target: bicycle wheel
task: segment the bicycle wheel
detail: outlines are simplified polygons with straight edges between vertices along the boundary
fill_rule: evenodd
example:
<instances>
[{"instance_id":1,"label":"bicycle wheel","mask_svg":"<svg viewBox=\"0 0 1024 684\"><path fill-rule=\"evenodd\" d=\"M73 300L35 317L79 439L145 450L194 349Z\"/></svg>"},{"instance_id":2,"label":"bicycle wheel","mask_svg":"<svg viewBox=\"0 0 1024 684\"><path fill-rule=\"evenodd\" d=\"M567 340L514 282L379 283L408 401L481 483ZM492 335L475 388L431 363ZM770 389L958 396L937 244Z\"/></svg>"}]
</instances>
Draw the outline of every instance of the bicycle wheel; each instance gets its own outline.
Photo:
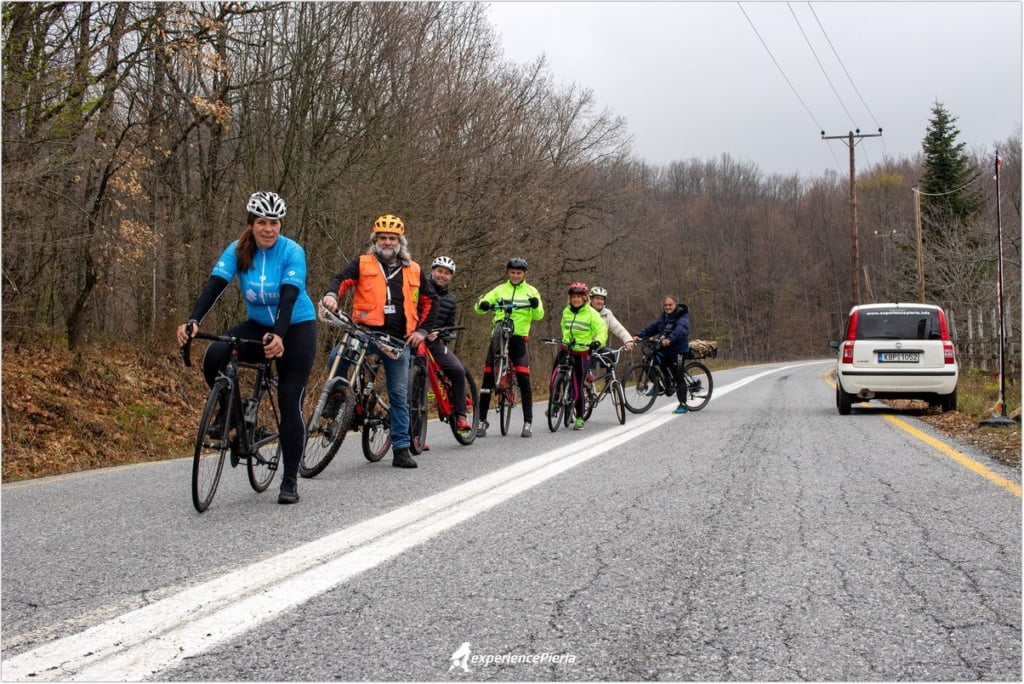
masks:
<instances>
[{"instance_id":1,"label":"bicycle wheel","mask_svg":"<svg viewBox=\"0 0 1024 684\"><path fill-rule=\"evenodd\" d=\"M626 417L626 409L625 394L621 383L617 380L613 380L611 388L611 396L614 409L619 423L624 425Z\"/></svg>"},{"instance_id":2,"label":"bicycle wheel","mask_svg":"<svg viewBox=\"0 0 1024 684\"><path fill-rule=\"evenodd\" d=\"M605 378L605 388L600 393L596 389L596 381L592 383L584 383L583 390L586 395L584 406L584 413L582 417L585 421L589 420L601 398L605 393L608 381Z\"/></svg>"},{"instance_id":3,"label":"bicycle wheel","mask_svg":"<svg viewBox=\"0 0 1024 684\"><path fill-rule=\"evenodd\" d=\"M548 408L546 414L548 426L551 432L556 432L562 424L563 413L565 409L563 398L565 394L565 386L567 379L564 372L558 372L552 382L549 395Z\"/></svg>"},{"instance_id":4,"label":"bicycle wheel","mask_svg":"<svg viewBox=\"0 0 1024 684\"><path fill-rule=\"evenodd\" d=\"M428 416L427 393L427 381L425 363L418 359L410 366L408 380L408 401L410 418L409 431L411 440L410 445L410 452L417 455L421 453L426 442Z\"/></svg>"},{"instance_id":5,"label":"bicycle wheel","mask_svg":"<svg viewBox=\"0 0 1024 684\"><path fill-rule=\"evenodd\" d=\"M563 423L567 428L574 423L576 416L576 410L575 395L573 385L572 372L567 372L561 401L563 405Z\"/></svg>"},{"instance_id":6,"label":"bicycle wheel","mask_svg":"<svg viewBox=\"0 0 1024 684\"><path fill-rule=\"evenodd\" d=\"M257 410L257 419L252 435L251 446L254 452L249 455L247 472L250 484L255 492L264 492L273 480L281 460L281 446L279 436L280 413L275 392L267 390L261 400Z\"/></svg>"},{"instance_id":7,"label":"bicycle wheel","mask_svg":"<svg viewBox=\"0 0 1024 684\"><path fill-rule=\"evenodd\" d=\"M500 430L503 436L507 435L510 427L512 408L516 405L519 390L514 371L509 368L503 376L503 388L498 391L498 407Z\"/></svg>"},{"instance_id":8,"label":"bicycle wheel","mask_svg":"<svg viewBox=\"0 0 1024 684\"><path fill-rule=\"evenodd\" d=\"M624 386L625 406L631 412L639 414L643 413L650 409L657 397L658 385L656 381L650 374L650 367L645 363L640 363L631 367L625 374L622 382Z\"/></svg>"},{"instance_id":9,"label":"bicycle wheel","mask_svg":"<svg viewBox=\"0 0 1024 684\"><path fill-rule=\"evenodd\" d=\"M365 398L362 432L362 448L365 458L372 462L380 461L387 452L391 446L390 425L390 412L381 405L378 394L374 392Z\"/></svg>"},{"instance_id":10,"label":"bicycle wheel","mask_svg":"<svg viewBox=\"0 0 1024 684\"><path fill-rule=\"evenodd\" d=\"M466 433L459 433L457 425L457 416L449 416L449 424L456 440L463 445L468 445L473 443L479 423L479 417L476 409L477 387L475 381L467 370L465 386L467 418L472 427L470 431Z\"/></svg>"},{"instance_id":11,"label":"bicycle wheel","mask_svg":"<svg viewBox=\"0 0 1024 684\"><path fill-rule=\"evenodd\" d=\"M686 384L686 389L684 400L689 411L698 411L705 407L710 400L713 389L713 380L710 370L700 361L689 361L684 368L684 380Z\"/></svg>"},{"instance_id":12,"label":"bicycle wheel","mask_svg":"<svg viewBox=\"0 0 1024 684\"><path fill-rule=\"evenodd\" d=\"M225 459L230 449L228 434L229 413L227 407L230 390L227 380L218 380L211 390L201 416L195 446L191 483L191 490L193 505L198 512L204 512L209 507L219 482ZM211 428L216 438L210 434Z\"/></svg>"},{"instance_id":13,"label":"bicycle wheel","mask_svg":"<svg viewBox=\"0 0 1024 684\"><path fill-rule=\"evenodd\" d=\"M299 466L299 473L302 477L311 478L321 473L337 454L351 426L353 410L353 402L340 390L328 395L322 411L317 412L314 405L314 413L307 422L307 436L302 457Z\"/></svg>"}]
</instances>

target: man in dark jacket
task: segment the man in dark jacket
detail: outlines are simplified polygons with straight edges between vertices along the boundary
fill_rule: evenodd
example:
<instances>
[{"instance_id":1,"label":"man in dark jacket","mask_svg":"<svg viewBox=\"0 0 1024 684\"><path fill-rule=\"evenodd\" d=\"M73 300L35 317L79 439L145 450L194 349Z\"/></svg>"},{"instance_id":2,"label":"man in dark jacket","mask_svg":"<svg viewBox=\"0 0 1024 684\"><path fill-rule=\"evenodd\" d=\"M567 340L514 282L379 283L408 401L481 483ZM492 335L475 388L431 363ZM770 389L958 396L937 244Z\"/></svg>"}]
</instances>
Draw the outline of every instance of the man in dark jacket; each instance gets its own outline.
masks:
<instances>
[{"instance_id":1,"label":"man in dark jacket","mask_svg":"<svg viewBox=\"0 0 1024 684\"><path fill-rule=\"evenodd\" d=\"M452 383L451 402L453 411L456 415L458 432L468 432L473 428L467 420L466 393L466 373L463 364L439 337L438 332L431 332L426 339L426 343L435 360ZM434 285L435 297L434 304L437 328L455 326L457 301L450 288L456 269L454 260L446 256L439 256L432 262L430 277Z\"/></svg>"},{"instance_id":2,"label":"man in dark jacket","mask_svg":"<svg viewBox=\"0 0 1024 684\"><path fill-rule=\"evenodd\" d=\"M678 356L689 351L689 331L690 325L687 305L678 303L676 297L664 295L662 305L663 312L657 319L639 331L636 336L637 340L657 335L661 337L658 363L673 376L675 381L677 397L679 404L674 413L686 413L685 395L686 391L682 364Z\"/></svg>"}]
</instances>

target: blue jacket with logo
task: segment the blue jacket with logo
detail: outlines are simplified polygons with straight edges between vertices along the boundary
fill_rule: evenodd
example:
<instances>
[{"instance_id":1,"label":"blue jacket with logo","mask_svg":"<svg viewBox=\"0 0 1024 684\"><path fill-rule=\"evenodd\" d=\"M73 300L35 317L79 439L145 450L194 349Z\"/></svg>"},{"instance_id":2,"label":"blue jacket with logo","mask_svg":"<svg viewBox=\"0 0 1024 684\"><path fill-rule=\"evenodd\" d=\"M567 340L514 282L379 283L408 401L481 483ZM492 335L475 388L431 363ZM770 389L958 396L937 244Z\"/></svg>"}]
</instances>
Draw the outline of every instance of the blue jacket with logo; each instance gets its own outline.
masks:
<instances>
[{"instance_id":1,"label":"blue jacket with logo","mask_svg":"<svg viewBox=\"0 0 1024 684\"><path fill-rule=\"evenodd\" d=\"M268 327L275 327L282 286L289 285L298 288L299 294L293 308L290 323L297 323L316 319L314 306L306 291L306 260L304 251L298 243L284 236L278 236L274 245L268 249L257 248L253 260L253 267L247 271L238 272L236 256L237 240L232 242L217 260L211 275L222 278L229 283L237 275L241 292L246 304L249 318Z\"/></svg>"}]
</instances>

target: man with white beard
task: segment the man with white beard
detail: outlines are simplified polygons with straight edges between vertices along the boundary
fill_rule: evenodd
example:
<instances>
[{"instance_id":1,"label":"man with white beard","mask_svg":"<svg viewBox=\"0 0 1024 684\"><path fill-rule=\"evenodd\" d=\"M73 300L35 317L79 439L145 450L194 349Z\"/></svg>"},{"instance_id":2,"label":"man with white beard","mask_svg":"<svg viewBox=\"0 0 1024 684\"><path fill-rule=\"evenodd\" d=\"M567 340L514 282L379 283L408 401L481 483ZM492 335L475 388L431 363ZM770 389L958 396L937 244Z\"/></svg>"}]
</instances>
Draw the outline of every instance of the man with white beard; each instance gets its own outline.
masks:
<instances>
[{"instance_id":1,"label":"man with white beard","mask_svg":"<svg viewBox=\"0 0 1024 684\"><path fill-rule=\"evenodd\" d=\"M411 259L407 244L404 222L398 216L384 215L375 219L368 251L347 264L332 279L320 304L331 311L337 311L340 298L350 289L354 288L352 318L354 322L369 329L403 339L408 343L396 359L382 353L391 412L391 435L393 450L393 467L416 468L418 463L409 454L410 436L409 432L408 375L411 346L418 345L435 325L430 319L433 308L434 288L425 271Z\"/></svg>"}]
</instances>

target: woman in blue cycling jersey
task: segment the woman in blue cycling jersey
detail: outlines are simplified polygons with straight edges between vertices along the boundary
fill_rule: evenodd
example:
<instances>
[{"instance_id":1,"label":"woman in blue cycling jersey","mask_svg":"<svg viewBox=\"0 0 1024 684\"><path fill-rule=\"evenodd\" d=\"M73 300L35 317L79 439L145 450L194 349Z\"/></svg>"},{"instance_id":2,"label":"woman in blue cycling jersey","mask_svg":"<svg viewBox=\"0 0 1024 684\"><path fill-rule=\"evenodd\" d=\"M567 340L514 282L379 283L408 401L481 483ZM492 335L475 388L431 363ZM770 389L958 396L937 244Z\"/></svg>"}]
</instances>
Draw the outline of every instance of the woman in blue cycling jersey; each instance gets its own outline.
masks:
<instances>
[{"instance_id":1,"label":"woman in blue cycling jersey","mask_svg":"<svg viewBox=\"0 0 1024 684\"><path fill-rule=\"evenodd\" d=\"M241 349L239 354L242 361L255 362L275 358L279 381L278 396L281 410L280 437L283 459L283 475L278 502L284 504L298 502L297 475L305 440L305 429L301 403L315 355L317 330L314 305L306 292L306 262L304 250L297 242L281 235L281 220L286 214L286 203L274 192L255 192L247 203L247 226L238 239L230 244L218 259L204 289L196 302L188 323L180 325L176 331L179 344L187 342L186 325L192 323L194 331L236 275L247 307L248 320L230 329L227 335L264 340L262 349ZM208 385L212 386L228 354L227 344L215 342L209 346L203 360L203 370Z\"/></svg>"}]
</instances>

